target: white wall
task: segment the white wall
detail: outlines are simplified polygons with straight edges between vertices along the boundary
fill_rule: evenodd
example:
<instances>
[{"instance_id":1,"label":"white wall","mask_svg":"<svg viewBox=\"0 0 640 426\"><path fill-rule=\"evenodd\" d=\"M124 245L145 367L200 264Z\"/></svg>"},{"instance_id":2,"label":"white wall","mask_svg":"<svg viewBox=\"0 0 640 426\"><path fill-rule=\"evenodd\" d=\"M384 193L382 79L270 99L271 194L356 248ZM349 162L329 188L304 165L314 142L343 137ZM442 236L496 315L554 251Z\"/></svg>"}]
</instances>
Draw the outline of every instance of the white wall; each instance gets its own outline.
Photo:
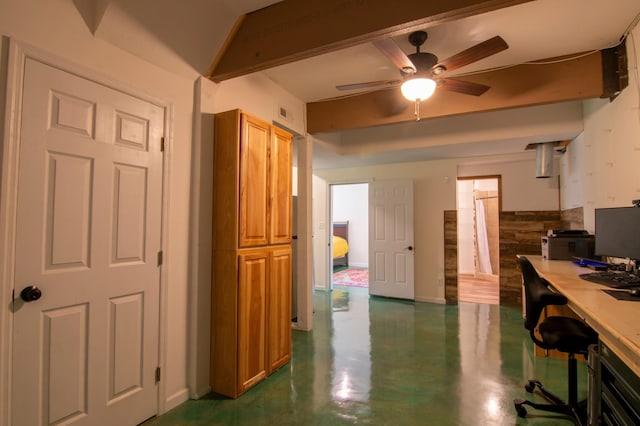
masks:
<instances>
[{"instance_id":1,"label":"white wall","mask_svg":"<svg viewBox=\"0 0 640 426\"><path fill-rule=\"evenodd\" d=\"M368 256L369 252L368 241L368 184L342 184L332 185L332 217L334 222L348 221L349 266L368 267Z\"/></svg>"},{"instance_id":2,"label":"white wall","mask_svg":"<svg viewBox=\"0 0 640 426\"><path fill-rule=\"evenodd\" d=\"M267 121L275 123L300 135L305 135L306 111L305 104L264 76L257 74L253 74L244 77L228 80L217 84L203 78L201 82L201 108L203 113L215 113L238 108L242 109L248 113ZM279 113L280 106L288 111L287 118L282 118Z\"/></svg>"},{"instance_id":3,"label":"white wall","mask_svg":"<svg viewBox=\"0 0 640 426\"><path fill-rule=\"evenodd\" d=\"M406 163L339 169L315 170L314 174L330 183L335 182L339 183L354 181L409 178L414 180L414 202L415 270L415 299L419 301L444 303L444 210L456 210L456 177L461 176L502 175L503 210L551 210L558 209L557 179L535 179L535 151L527 151L520 154L464 159L437 160L424 162ZM324 245L328 240L326 231L316 237L323 238Z\"/></svg>"},{"instance_id":4,"label":"white wall","mask_svg":"<svg viewBox=\"0 0 640 426\"><path fill-rule=\"evenodd\" d=\"M630 206L632 200L640 199L640 84L638 76L638 58L640 54L640 26L636 26L627 41L629 85L614 101L596 99L584 101L584 132L571 142L561 163L562 177L562 209L584 206L585 229L594 232L594 208L607 207Z\"/></svg>"},{"instance_id":5,"label":"white wall","mask_svg":"<svg viewBox=\"0 0 640 426\"><path fill-rule=\"evenodd\" d=\"M327 230L331 228L329 215L327 210L328 190L329 186L325 180L313 174L312 181L312 190L313 194L312 207L313 252L313 258L314 266L313 271L315 288L321 290L326 290L330 289L330 284L329 263L330 259L328 255L329 251L328 245L329 241L327 235Z\"/></svg>"},{"instance_id":6,"label":"white wall","mask_svg":"<svg viewBox=\"0 0 640 426\"><path fill-rule=\"evenodd\" d=\"M509 156L466 160L462 160L458 167L458 177L464 177L483 176L500 174L502 178L502 211L524 211L559 210L558 194L558 176L560 172L556 162L554 169L554 176L550 178L535 178L536 167L535 156L535 150L529 150L522 153Z\"/></svg>"},{"instance_id":7,"label":"white wall","mask_svg":"<svg viewBox=\"0 0 640 426\"><path fill-rule=\"evenodd\" d=\"M0 33L9 36L43 50L62 59L98 73L106 78L168 102L173 106L173 114L169 148L171 179L166 194L170 198L168 240L165 244L168 276L167 349L163 379L166 392L166 407L170 408L186 399L188 395L187 382L188 273L189 247L188 243L191 163L193 92L194 75L176 75L140 59L93 36L72 1L4 0L0 3ZM0 309L5 309L8 305L3 293L0 297ZM3 43L0 57L7 58L7 43ZM4 117L4 95L0 107Z\"/></svg>"},{"instance_id":8,"label":"white wall","mask_svg":"<svg viewBox=\"0 0 640 426\"><path fill-rule=\"evenodd\" d=\"M340 182L405 178L414 180L414 204L415 266L415 300L424 301L444 302L444 296L443 209L455 210L455 187L456 163L451 161L434 161L426 163L407 163L345 169L321 170L314 172L321 178L331 182Z\"/></svg>"}]
</instances>

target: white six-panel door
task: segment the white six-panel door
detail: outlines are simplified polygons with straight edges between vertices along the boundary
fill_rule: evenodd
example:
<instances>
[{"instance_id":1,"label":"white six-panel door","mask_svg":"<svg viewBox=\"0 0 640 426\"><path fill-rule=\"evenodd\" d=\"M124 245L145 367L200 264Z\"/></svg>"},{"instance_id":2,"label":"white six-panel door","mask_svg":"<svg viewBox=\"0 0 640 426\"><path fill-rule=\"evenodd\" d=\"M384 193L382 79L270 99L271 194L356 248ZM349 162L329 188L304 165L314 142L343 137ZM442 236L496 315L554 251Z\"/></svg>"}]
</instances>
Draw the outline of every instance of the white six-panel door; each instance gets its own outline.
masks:
<instances>
[{"instance_id":1,"label":"white six-panel door","mask_svg":"<svg viewBox=\"0 0 640 426\"><path fill-rule=\"evenodd\" d=\"M369 232L370 250L369 293L373 295L414 300L414 254L413 215L413 182L409 180L381 180L370 183L369 208Z\"/></svg>"},{"instance_id":2,"label":"white six-panel door","mask_svg":"<svg viewBox=\"0 0 640 426\"><path fill-rule=\"evenodd\" d=\"M126 425L136 424L157 413L157 387L155 376L158 360L160 271L157 258L161 245L162 154L160 144L164 129L164 109L146 101L27 58L24 79L19 168L16 242L12 409L14 426L59 424ZM41 293L40 299L27 302L21 299L22 289L36 286Z\"/></svg>"}]
</instances>

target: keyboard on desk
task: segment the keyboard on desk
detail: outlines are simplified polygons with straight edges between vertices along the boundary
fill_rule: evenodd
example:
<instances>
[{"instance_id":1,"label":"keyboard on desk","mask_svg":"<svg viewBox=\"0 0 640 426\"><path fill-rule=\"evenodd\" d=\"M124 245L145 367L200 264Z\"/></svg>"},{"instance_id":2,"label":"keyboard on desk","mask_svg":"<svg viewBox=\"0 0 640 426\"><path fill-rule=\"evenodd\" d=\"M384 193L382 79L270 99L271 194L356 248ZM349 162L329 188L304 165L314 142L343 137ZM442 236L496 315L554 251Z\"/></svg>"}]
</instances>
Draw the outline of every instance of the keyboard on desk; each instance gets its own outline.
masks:
<instances>
[{"instance_id":1,"label":"keyboard on desk","mask_svg":"<svg viewBox=\"0 0 640 426\"><path fill-rule=\"evenodd\" d=\"M582 274L579 277L585 280L613 288L617 288L640 287L640 276L625 272L613 271L598 271L590 273Z\"/></svg>"}]
</instances>

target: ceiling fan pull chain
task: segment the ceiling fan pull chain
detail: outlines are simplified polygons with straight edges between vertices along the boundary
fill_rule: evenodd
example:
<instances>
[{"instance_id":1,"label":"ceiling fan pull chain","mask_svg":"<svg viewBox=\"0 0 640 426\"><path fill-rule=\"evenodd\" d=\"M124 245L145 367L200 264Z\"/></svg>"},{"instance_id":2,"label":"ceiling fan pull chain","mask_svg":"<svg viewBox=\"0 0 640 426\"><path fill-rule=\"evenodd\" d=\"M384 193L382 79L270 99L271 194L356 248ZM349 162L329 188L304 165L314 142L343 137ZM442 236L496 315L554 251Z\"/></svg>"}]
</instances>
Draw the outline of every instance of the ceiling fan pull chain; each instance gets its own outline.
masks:
<instances>
[{"instance_id":1,"label":"ceiling fan pull chain","mask_svg":"<svg viewBox=\"0 0 640 426\"><path fill-rule=\"evenodd\" d=\"M416 118L416 121L420 121L420 113L419 109L420 99L416 99L415 104L414 114Z\"/></svg>"}]
</instances>

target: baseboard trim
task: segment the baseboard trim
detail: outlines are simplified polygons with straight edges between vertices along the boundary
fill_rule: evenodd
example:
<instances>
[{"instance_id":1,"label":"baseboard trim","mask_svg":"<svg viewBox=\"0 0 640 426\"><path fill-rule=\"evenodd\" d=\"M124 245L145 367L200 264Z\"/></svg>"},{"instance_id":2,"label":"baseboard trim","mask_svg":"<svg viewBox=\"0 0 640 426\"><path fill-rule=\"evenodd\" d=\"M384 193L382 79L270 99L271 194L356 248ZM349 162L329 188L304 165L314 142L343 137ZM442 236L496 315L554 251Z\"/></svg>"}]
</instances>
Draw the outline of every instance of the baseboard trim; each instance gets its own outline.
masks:
<instances>
[{"instance_id":1,"label":"baseboard trim","mask_svg":"<svg viewBox=\"0 0 640 426\"><path fill-rule=\"evenodd\" d=\"M211 393L211 387L209 386L204 386L199 390L197 390L188 397L191 399L197 400Z\"/></svg>"},{"instance_id":2,"label":"baseboard trim","mask_svg":"<svg viewBox=\"0 0 640 426\"><path fill-rule=\"evenodd\" d=\"M188 388L184 388L175 393L167 398L165 405L165 412L167 412L174 408L175 408L185 402L189 399L189 392Z\"/></svg>"},{"instance_id":3,"label":"baseboard trim","mask_svg":"<svg viewBox=\"0 0 640 426\"><path fill-rule=\"evenodd\" d=\"M443 298L439 298L419 297L415 297L414 301L418 302L429 303L442 304L446 304L446 300Z\"/></svg>"}]
</instances>

